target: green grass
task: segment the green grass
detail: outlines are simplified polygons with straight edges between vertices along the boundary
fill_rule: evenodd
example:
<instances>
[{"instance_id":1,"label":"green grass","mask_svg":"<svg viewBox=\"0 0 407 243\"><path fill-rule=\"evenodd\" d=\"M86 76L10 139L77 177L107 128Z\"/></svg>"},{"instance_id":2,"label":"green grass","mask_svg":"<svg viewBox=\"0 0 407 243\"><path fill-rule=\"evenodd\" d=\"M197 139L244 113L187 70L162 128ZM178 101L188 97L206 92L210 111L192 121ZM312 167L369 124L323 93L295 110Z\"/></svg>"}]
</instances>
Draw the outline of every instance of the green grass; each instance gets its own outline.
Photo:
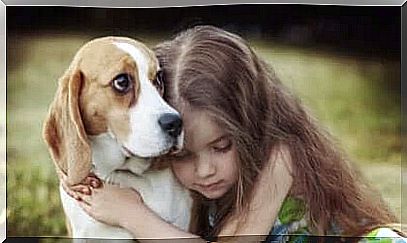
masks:
<instances>
[{"instance_id":1,"label":"green grass","mask_svg":"<svg viewBox=\"0 0 407 243\"><path fill-rule=\"evenodd\" d=\"M399 64L381 60L368 59L359 57L341 57L333 54L270 44L259 41L253 41L253 45L259 54L272 64L283 82L302 98L303 102L328 130L335 135L340 143L350 156L362 169L367 178L382 192L385 199L398 216L401 212L401 187L400 164L401 158L400 125L400 93ZM8 36L7 99L7 232L8 236L64 236L66 232L64 222L64 217L57 188L57 182L52 161L41 137L42 123L57 86L57 79L65 70L78 48L90 38L86 36L73 34L69 35ZM149 43L157 43L158 39L151 39Z\"/></svg>"},{"instance_id":2,"label":"green grass","mask_svg":"<svg viewBox=\"0 0 407 243\"><path fill-rule=\"evenodd\" d=\"M311 51L281 48L271 48L264 43L260 43L256 49L260 55L267 59L272 65L283 82L302 98L303 102L328 130L337 137L348 152L359 162L387 162L400 163L400 158L401 145L399 132L401 127L400 118L400 78L399 63L376 60L366 60L355 57L342 57Z\"/></svg>"}]
</instances>

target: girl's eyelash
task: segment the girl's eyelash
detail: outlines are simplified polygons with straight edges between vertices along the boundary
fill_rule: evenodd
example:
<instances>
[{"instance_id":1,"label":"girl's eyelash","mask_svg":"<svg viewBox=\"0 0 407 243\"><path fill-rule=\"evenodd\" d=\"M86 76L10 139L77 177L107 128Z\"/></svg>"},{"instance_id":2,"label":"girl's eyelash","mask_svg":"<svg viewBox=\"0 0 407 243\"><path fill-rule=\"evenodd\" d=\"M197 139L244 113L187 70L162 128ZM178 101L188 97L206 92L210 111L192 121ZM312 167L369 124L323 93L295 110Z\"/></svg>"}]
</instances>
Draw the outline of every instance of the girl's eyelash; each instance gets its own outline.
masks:
<instances>
[{"instance_id":1,"label":"girl's eyelash","mask_svg":"<svg viewBox=\"0 0 407 243\"><path fill-rule=\"evenodd\" d=\"M192 154L188 152L180 152L179 154L173 155L173 158L176 160L180 160L178 161L184 160L192 156Z\"/></svg>"},{"instance_id":2,"label":"girl's eyelash","mask_svg":"<svg viewBox=\"0 0 407 243\"><path fill-rule=\"evenodd\" d=\"M232 145L232 143L230 140L229 142L226 146L218 148L216 147L213 149L217 152L224 152L222 153L229 151Z\"/></svg>"}]
</instances>

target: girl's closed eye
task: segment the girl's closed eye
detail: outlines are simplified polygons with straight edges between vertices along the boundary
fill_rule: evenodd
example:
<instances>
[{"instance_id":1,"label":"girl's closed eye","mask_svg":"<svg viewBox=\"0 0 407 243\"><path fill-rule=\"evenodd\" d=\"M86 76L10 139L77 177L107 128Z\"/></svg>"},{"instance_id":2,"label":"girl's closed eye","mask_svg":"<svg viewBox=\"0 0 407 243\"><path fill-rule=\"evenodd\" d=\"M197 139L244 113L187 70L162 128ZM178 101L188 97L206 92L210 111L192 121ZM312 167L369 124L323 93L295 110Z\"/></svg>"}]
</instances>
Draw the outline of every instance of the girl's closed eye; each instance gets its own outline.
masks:
<instances>
[{"instance_id":1,"label":"girl's closed eye","mask_svg":"<svg viewBox=\"0 0 407 243\"><path fill-rule=\"evenodd\" d=\"M193 153L189 151L185 150L183 150L178 153L172 156L172 158L173 158L175 162L180 162L188 160L192 158L193 157Z\"/></svg>"},{"instance_id":2,"label":"girl's closed eye","mask_svg":"<svg viewBox=\"0 0 407 243\"><path fill-rule=\"evenodd\" d=\"M229 151L230 151L231 148L233 144L232 140L230 138L224 137L225 138L221 138L220 141L219 141L212 146L214 147L212 147L215 152L225 153Z\"/></svg>"}]
</instances>

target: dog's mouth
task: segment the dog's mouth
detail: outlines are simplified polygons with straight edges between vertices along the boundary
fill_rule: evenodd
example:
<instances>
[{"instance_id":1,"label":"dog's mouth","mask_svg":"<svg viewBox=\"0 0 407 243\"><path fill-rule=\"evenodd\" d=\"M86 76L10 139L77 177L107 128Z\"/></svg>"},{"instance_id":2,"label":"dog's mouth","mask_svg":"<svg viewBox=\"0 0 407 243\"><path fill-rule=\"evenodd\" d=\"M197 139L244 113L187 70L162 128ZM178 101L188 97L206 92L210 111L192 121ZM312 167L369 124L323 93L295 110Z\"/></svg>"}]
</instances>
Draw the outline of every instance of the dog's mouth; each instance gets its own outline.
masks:
<instances>
[{"instance_id":1,"label":"dog's mouth","mask_svg":"<svg viewBox=\"0 0 407 243\"><path fill-rule=\"evenodd\" d=\"M162 154L163 155L175 156L180 153L181 153L182 149L182 146L179 145L175 145L171 147L166 153Z\"/></svg>"},{"instance_id":2,"label":"dog's mouth","mask_svg":"<svg viewBox=\"0 0 407 243\"><path fill-rule=\"evenodd\" d=\"M136 155L133 153L133 152L126 147L122 145L122 150L126 157L141 157Z\"/></svg>"},{"instance_id":3,"label":"dog's mouth","mask_svg":"<svg viewBox=\"0 0 407 243\"><path fill-rule=\"evenodd\" d=\"M148 156L143 156L137 155L129 149L126 146L122 145L122 150L126 157L133 157L145 159L149 159L161 156L167 154L174 155L180 152L182 148L182 147L178 145L174 145L155 154L152 154Z\"/></svg>"}]
</instances>

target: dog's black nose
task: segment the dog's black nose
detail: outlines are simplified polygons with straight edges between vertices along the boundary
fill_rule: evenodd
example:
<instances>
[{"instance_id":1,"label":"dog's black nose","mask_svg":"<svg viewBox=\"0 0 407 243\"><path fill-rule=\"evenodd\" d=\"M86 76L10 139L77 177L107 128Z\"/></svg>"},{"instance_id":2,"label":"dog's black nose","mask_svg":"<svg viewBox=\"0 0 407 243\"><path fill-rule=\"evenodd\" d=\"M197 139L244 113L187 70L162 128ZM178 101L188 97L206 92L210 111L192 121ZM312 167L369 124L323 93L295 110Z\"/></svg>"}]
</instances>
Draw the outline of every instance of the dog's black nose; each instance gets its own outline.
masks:
<instances>
[{"instance_id":1,"label":"dog's black nose","mask_svg":"<svg viewBox=\"0 0 407 243\"><path fill-rule=\"evenodd\" d=\"M171 113L165 113L159 118L158 122L161 128L170 136L175 138L179 136L182 130L182 121L181 117L177 114Z\"/></svg>"}]
</instances>

